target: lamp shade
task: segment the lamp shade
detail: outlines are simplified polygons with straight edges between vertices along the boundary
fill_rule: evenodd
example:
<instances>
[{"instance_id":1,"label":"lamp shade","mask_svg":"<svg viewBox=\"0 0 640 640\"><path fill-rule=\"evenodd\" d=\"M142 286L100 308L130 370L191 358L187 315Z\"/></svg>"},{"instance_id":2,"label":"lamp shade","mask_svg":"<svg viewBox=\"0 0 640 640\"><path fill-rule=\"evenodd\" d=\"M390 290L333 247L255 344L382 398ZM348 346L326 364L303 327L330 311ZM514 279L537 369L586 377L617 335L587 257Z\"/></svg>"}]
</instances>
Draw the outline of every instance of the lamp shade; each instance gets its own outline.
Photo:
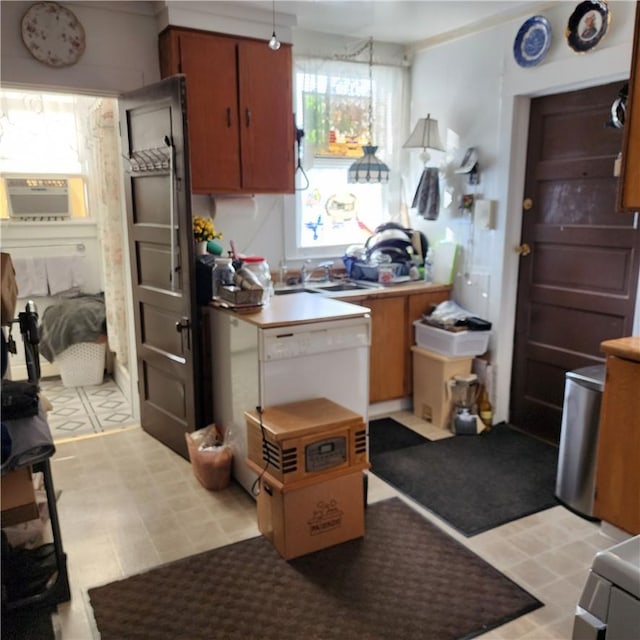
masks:
<instances>
[{"instance_id":1,"label":"lamp shade","mask_svg":"<svg viewBox=\"0 0 640 640\"><path fill-rule=\"evenodd\" d=\"M389 167L374 155L378 147L367 145L363 147L364 155L360 158L353 162L348 171L348 183L388 183L390 171Z\"/></svg>"},{"instance_id":2,"label":"lamp shade","mask_svg":"<svg viewBox=\"0 0 640 640\"><path fill-rule=\"evenodd\" d=\"M430 118L430 114L425 118L419 119L407 141L404 143L403 148L413 148L430 149L444 151L444 148L440 139L437 121Z\"/></svg>"}]
</instances>

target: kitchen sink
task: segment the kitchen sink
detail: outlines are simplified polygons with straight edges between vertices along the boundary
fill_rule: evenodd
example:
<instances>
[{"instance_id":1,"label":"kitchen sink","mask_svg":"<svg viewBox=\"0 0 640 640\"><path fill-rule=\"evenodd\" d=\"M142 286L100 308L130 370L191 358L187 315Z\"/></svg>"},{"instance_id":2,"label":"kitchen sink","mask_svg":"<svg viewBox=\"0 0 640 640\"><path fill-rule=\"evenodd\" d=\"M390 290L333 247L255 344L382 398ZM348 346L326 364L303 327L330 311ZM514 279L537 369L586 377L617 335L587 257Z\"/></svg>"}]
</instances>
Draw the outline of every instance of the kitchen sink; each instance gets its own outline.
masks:
<instances>
[{"instance_id":1,"label":"kitchen sink","mask_svg":"<svg viewBox=\"0 0 640 640\"><path fill-rule=\"evenodd\" d=\"M277 288L279 287L274 288L274 295L282 295L293 294L302 292L313 293L321 293L321 289L311 289L301 285L295 285L291 286Z\"/></svg>"},{"instance_id":2,"label":"kitchen sink","mask_svg":"<svg viewBox=\"0 0 640 640\"><path fill-rule=\"evenodd\" d=\"M359 290L376 289L380 287L375 283L367 284L363 284L351 281L344 281L331 284L322 284L318 283L317 287L315 287L314 291L325 292L346 292Z\"/></svg>"},{"instance_id":3,"label":"kitchen sink","mask_svg":"<svg viewBox=\"0 0 640 640\"><path fill-rule=\"evenodd\" d=\"M274 295L284 295L302 292L313 293L321 293L348 292L360 290L377 289L381 287L376 283L363 283L351 281L342 281L340 282L317 282L294 285L286 287L275 288Z\"/></svg>"}]
</instances>

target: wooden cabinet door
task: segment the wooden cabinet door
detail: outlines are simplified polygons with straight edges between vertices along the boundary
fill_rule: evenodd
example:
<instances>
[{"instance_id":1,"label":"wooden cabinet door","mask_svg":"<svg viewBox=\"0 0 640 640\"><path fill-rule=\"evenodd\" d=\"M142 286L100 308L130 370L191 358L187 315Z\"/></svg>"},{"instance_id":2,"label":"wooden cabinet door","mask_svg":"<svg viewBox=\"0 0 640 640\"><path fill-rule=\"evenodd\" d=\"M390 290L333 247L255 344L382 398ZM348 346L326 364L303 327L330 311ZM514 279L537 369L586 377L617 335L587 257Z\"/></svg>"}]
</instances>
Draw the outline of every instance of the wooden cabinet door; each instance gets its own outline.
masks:
<instances>
[{"instance_id":1,"label":"wooden cabinet door","mask_svg":"<svg viewBox=\"0 0 640 640\"><path fill-rule=\"evenodd\" d=\"M294 193L294 125L292 105L292 77L291 46L282 44L278 51L272 51L263 41L239 40L238 47L239 91L240 100L239 117L242 170L242 185L245 190L253 190L261 192Z\"/></svg>"},{"instance_id":2,"label":"wooden cabinet door","mask_svg":"<svg viewBox=\"0 0 640 640\"><path fill-rule=\"evenodd\" d=\"M372 296L361 304L371 309L370 389L370 404L404 397L406 369L405 363L407 355L405 351L406 339L405 304L405 296L376 298Z\"/></svg>"},{"instance_id":3,"label":"wooden cabinet door","mask_svg":"<svg viewBox=\"0 0 640 640\"><path fill-rule=\"evenodd\" d=\"M640 2L636 7L636 14L634 40L632 52L631 71L623 136L622 169L618 195L618 207L620 211L640 211L640 205Z\"/></svg>"},{"instance_id":4,"label":"wooden cabinet door","mask_svg":"<svg viewBox=\"0 0 640 640\"><path fill-rule=\"evenodd\" d=\"M187 107L192 173L192 188L195 193L209 193L221 190L239 190L241 186L240 155L238 129L238 108L236 62L236 42L232 39L196 33L188 33L180 35L181 72L186 75L187 95Z\"/></svg>"},{"instance_id":5,"label":"wooden cabinet door","mask_svg":"<svg viewBox=\"0 0 640 640\"><path fill-rule=\"evenodd\" d=\"M640 418L640 395L637 391L640 387L640 362L625 359L609 355L606 362L606 378L602 401L597 448L596 487L594 502L594 515L598 518L635 535L640 533Z\"/></svg>"},{"instance_id":6,"label":"wooden cabinet door","mask_svg":"<svg viewBox=\"0 0 640 640\"><path fill-rule=\"evenodd\" d=\"M168 28L160 36L161 77L182 73L186 76L188 129L189 133L192 185L193 193L293 193L295 173L291 46L284 43L278 51L269 50L266 42L185 29Z\"/></svg>"},{"instance_id":7,"label":"wooden cabinet door","mask_svg":"<svg viewBox=\"0 0 640 640\"><path fill-rule=\"evenodd\" d=\"M415 344L415 333L414 322L420 319L424 314L428 314L431 310L432 306L449 299L450 293L449 289L440 291L419 293L410 295L407 300L406 335L405 354L406 352L406 362L405 367L406 371L405 378L406 382L404 395L411 396L413 392L413 361L411 355L411 346Z\"/></svg>"}]
</instances>

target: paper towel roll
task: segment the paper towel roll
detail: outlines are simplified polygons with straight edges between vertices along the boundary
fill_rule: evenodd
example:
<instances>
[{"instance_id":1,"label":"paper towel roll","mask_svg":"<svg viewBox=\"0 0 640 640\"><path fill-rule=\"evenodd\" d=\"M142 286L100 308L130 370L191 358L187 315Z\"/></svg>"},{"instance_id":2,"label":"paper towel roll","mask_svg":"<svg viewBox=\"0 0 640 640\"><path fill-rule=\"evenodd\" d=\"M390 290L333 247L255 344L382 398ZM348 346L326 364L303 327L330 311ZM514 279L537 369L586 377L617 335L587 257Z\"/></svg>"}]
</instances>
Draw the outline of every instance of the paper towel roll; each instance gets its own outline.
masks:
<instances>
[{"instance_id":1,"label":"paper towel roll","mask_svg":"<svg viewBox=\"0 0 640 640\"><path fill-rule=\"evenodd\" d=\"M254 196L215 196L212 200L212 215L222 214L241 215L255 215L257 210L256 199Z\"/></svg>"}]
</instances>

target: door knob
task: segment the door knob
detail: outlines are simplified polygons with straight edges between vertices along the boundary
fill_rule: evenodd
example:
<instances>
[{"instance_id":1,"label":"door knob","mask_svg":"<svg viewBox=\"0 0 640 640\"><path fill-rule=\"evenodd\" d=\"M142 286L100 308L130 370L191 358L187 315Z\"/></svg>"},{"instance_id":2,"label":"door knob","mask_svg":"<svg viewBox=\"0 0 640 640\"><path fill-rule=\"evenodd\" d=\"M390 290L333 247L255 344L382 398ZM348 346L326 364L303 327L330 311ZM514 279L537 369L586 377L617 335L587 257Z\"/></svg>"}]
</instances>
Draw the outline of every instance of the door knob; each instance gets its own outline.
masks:
<instances>
[{"instance_id":1,"label":"door knob","mask_svg":"<svg viewBox=\"0 0 640 640\"><path fill-rule=\"evenodd\" d=\"M176 330L179 334L180 332L183 353L185 349L185 334L186 336L186 348L190 351L190 332L189 330L191 327L190 319L187 317L182 317L181 320L175 323Z\"/></svg>"},{"instance_id":2,"label":"door knob","mask_svg":"<svg viewBox=\"0 0 640 640\"><path fill-rule=\"evenodd\" d=\"M190 322L188 318L183 317L181 320L175 323L176 330L179 334L180 333L184 330L188 330L190 327Z\"/></svg>"},{"instance_id":3,"label":"door knob","mask_svg":"<svg viewBox=\"0 0 640 640\"><path fill-rule=\"evenodd\" d=\"M515 248L515 252L522 256L525 256L530 254L531 253L531 249L529 245L526 243L522 243L524 244L519 245Z\"/></svg>"}]
</instances>

